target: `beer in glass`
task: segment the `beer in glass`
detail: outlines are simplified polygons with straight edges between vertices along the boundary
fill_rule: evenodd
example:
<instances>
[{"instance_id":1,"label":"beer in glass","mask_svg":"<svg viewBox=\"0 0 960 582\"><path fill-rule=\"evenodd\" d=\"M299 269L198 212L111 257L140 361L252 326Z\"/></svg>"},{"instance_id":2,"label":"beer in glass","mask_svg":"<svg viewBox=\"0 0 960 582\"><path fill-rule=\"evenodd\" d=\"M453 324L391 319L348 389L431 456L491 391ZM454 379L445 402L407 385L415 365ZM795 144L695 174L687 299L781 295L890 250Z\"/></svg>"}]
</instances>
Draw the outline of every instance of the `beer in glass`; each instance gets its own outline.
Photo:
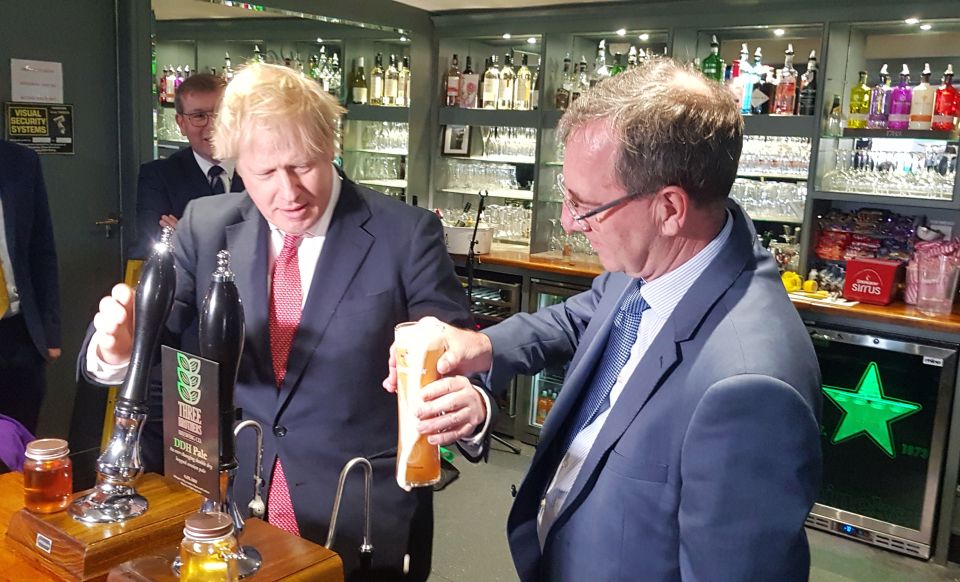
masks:
<instances>
[{"instance_id":1,"label":"beer in glass","mask_svg":"<svg viewBox=\"0 0 960 582\"><path fill-rule=\"evenodd\" d=\"M426 437L417 431L418 418L415 413L422 403L421 388L438 379L436 364L444 351L443 326L436 322L408 322L395 326L395 355L397 372L398 416L399 431L396 476L398 484L406 490L416 487L433 485L440 480L440 459L438 446L429 444Z\"/></svg>"}]
</instances>

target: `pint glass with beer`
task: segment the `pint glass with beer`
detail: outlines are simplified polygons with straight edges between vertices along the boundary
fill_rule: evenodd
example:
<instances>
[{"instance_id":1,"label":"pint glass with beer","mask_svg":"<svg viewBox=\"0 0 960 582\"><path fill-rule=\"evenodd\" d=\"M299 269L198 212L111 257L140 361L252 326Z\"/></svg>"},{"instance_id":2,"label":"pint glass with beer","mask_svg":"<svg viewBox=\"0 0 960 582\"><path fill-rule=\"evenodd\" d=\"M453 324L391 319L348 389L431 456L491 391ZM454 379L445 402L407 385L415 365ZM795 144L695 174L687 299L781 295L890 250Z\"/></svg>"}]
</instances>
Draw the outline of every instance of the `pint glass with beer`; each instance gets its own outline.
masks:
<instances>
[{"instance_id":1,"label":"pint glass with beer","mask_svg":"<svg viewBox=\"0 0 960 582\"><path fill-rule=\"evenodd\" d=\"M433 485L440 480L440 459L438 446L429 444L426 437L417 431L418 418L415 413L422 403L421 388L438 379L437 362L444 351L443 326L436 322L408 322L395 326L395 353L397 373L398 417L399 430L396 477L399 486L407 490L416 487Z\"/></svg>"}]
</instances>

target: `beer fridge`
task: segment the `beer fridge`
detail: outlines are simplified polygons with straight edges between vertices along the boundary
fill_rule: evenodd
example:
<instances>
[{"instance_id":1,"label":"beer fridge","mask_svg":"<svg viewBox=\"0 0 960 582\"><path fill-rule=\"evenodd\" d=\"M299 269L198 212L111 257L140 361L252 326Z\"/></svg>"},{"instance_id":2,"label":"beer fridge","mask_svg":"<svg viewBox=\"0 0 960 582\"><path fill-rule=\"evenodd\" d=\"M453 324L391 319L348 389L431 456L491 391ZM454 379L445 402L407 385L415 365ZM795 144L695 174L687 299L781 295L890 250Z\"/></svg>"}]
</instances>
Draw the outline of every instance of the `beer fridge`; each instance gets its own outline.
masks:
<instances>
[{"instance_id":1,"label":"beer fridge","mask_svg":"<svg viewBox=\"0 0 960 582\"><path fill-rule=\"evenodd\" d=\"M818 327L808 327L822 373L821 445L823 456L823 477L819 494L806 525L856 540L919 558L929 558L933 544L953 388L957 370L957 346L875 335L868 333Z\"/></svg>"},{"instance_id":2,"label":"beer fridge","mask_svg":"<svg viewBox=\"0 0 960 582\"><path fill-rule=\"evenodd\" d=\"M566 371L566 364L546 368L535 376L521 378L521 386L519 390L518 438L523 442L533 445L537 444L541 428L562 388ZM586 290L586 287L567 283L535 279L531 279L529 306L531 312L563 302L567 298Z\"/></svg>"}]
</instances>

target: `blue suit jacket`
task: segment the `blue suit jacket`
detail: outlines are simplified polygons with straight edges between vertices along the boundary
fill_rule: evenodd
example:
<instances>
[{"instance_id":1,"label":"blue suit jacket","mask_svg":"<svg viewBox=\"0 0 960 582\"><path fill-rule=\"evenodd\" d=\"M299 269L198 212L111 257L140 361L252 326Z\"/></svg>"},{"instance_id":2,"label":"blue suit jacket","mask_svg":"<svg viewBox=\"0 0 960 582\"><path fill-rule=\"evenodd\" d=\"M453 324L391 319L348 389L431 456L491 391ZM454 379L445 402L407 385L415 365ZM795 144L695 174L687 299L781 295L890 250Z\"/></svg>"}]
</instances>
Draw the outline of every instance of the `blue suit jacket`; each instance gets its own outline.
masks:
<instances>
[{"instance_id":1,"label":"blue suit jacket","mask_svg":"<svg viewBox=\"0 0 960 582\"><path fill-rule=\"evenodd\" d=\"M182 216L188 203L193 199L211 195L210 181L197 164L192 148L188 147L178 151L167 158L155 160L141 165L138 177L136 227L136 243L130 246L130 258L145 258L149 256L151 247L159 238L160 229L159 222L162 215ZM231 192L239 192L245 189L239 174L235 172L232 179Z\"/></svg>"},{"instance_id":2,"label":"blue suit jacket","mask_svg":"<svg viewBox=\"0 0 960 582\"><path fill-rule=\"evenodd\" d=\"M178 282L175 303L168 321L168 343L197 354L197 314L216 266L216 252L227 248L245 312L246 335L234 400L246 419L255 419L264 426L264 495L269 489L273 458L280 455L302 536L324 544L340 469L351 458L364 455L373 463L372 518L375 580L425 580L429 574L432 539L432 490L426 487L405 493L395 481L397 426L396 398L382 389L395 324L431 315L462 326L470 323L465 296L443 243L441 224L433 214L344 180L289 358L287 372L279 392L275 384L269 340L267 282L269 227L247 194L228 194L197 199L189 205L177 227L174 240ZM362 487L359 471L347 481L334 549L340 553L348 575L358 567L357 549L361 540ZM237 500L252 498L253 437L248 434L238 442ZM149 425L160 432L159 398L154 394ZM410 576L400 578L405 553L410 555Z\"/></svg>"},{"instance_id":3,"label":"blue suit jacket","mask_svg":"<svg viewBox=\"0 0 960 582\"><path fill-rule=\"evenodd\" d=\"M0 140L0 197L2 201L6 240L20 301L20 309L34 345L42 358L47 359L47 349L61 347L61 328L57 256L47 196L38 155L26 147Z\"/></svg>"},{"instance_id":4,"label":"blue suit jacket","mask_svg":"<svg viewBox=\"0 0 960 582\"><path fill-rule=\"evenodd\" d=\"M813 349L799 316L785 294L772 258L758 243L740 208L731 205L735 219L729 242L681 301L645 354L605 422L541 550L537 536L538 506L560 463L560 438L603 350L614 313L630 280L626 275L606 273L596 278L591 290L535 314L518 316L486 331L493 341L494 363L489 380L498 385L514 373L534 373L549 363L572 359L563 390L546 421L531 468L517 496L508 521L509 542L521 581L602 581L800 581L808 578L809 554L803 525L819 484L821 465L818 421L821 403L819 370Z\"/></svg>"}]
</instances>

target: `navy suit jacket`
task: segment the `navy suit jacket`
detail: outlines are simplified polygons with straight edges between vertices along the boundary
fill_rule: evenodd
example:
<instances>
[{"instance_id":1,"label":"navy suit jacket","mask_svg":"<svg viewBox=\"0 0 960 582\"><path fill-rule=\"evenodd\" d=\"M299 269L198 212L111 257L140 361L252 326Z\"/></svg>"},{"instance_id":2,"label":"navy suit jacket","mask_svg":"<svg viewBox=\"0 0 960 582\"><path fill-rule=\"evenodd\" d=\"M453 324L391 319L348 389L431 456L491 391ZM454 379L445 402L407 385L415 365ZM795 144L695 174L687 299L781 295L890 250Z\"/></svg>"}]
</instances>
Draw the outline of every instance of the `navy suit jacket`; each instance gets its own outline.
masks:
<instances>
[{"instance_id":1,"label":"navy suit jacket","mask_svg":"<svg viewBox=\"0 0 960 582\"><path fill-rule=\"evenodd\" d=\"M162 215L182 216L188 203L193 199L211 195L210 181L198 165L192 148L188 147L178 151L165 159L160 159L142 164L138 175L136 229L136 243L130 247L130 258L148 258L153 243L159 240L160 227L159 222ZM244 190L244 185L238 173L234 172L230 192L239 192Z\"/></svg>"},{"instance_id":2,"label":"navy suit jacket","mask_svg":"<svg viewBox=\"0 0 960 582\"><path fill-rule=\"evenodd\" d=\"M494 361L488 380L500 386L514 373L535 373L550 363L571 361L564 387L543 428L536 453L508 519L509 543L521 581L800 581L808 578L809 554L803 523L814 501L821 474L819 419L821 404L819 369L811 342L780 281L773 259L761 248L743 212L731 202L735 222L728 243L682 299L637 366L607 418L541 548L537 536L537 510L561 460L560 442L606 343L614 314L631 279L622 273L597 276L591 290L531 315L523 314L485 331L493 341Z\"/></svg>"},{"instance_id":3,"label":"navy suit jacket","mask_svg":"<svg viewBox=\"0 0 960 582\"><path fill-rule=\"evenodd\" d=\"M38 155L26 147L0 140L0 197L2 201L6 240L20 301L20 310L34 345L42 359L48 359L48 348L59 348L61 344L61 326L57 256L47 196Z\"/></svg>"},{"instance_id":4,"label":"navy suit jacket","mask_svg":"<svg viewBox=\"0 0 960 582\"><path fill-rule=\"evenodd\" d=\"M269 489L274 457L281 459L302 536L324 544L339 472L349 459L363 455L373 463L372 518L375 580L425 580L430 572L432 537L432 489L423 487L406 493L395 481L397 422L396 398L382 389L395 324L431 315L460 326L470 324L466 299L444 245L441 224L432 213L407 205L345 179L294 340L283 385L277 390L272 366L268 320L268 286L269 226L249 197L243 193L204 197L190 203L176 229L174 239L178 286L165 343L198 354L197 315L216 266L216 253L228 249L245 313L246 334L234 399L244 418L258 420L264 428L264 496ZM341 554L348 577L357 570L362 528L362 481L358 470L347 481L334 549ZM238 441L237 500L252 499L253 436L248 433ZM160 453L161 411L159 393L151 395L150 417L144 431L144 461ZM401 577L405 554L409 554L410 575Z\"/></svg>"}]
</instances>

